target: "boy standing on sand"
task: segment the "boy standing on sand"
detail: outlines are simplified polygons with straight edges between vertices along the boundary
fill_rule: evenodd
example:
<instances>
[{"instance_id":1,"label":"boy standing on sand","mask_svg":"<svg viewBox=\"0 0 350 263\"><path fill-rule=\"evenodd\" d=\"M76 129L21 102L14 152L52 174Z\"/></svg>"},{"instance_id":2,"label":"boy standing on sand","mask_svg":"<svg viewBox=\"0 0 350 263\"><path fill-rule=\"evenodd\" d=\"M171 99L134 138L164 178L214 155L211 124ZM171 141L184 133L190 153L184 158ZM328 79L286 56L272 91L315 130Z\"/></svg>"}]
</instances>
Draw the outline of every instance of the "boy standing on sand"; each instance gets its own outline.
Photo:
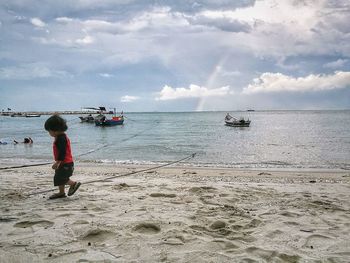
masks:
<instances>
[{"instance_id":1,"label":"boy standing on sand","mask_svg":"<svg viewBox=\"0 0 350 263\"><path fill-rule=\"evenodd\" d=\"M65 185L70 185L68 196L72 195L77 191L81 184L80 182L71 181L70 177L72 176L74 168L74 164L71 149L70 141L68 137L65 132L68 128L65 120L58 115L54 115L45 121L45 129L49 132L50 136L54 137L55 139L53 143L53 151L55 163L51 166L55 170L54 181L54 186L58 186L59 192L54 194L49 197L49 199L63 198L66 197L65 190Z\"/></svg>"}]
</instances>

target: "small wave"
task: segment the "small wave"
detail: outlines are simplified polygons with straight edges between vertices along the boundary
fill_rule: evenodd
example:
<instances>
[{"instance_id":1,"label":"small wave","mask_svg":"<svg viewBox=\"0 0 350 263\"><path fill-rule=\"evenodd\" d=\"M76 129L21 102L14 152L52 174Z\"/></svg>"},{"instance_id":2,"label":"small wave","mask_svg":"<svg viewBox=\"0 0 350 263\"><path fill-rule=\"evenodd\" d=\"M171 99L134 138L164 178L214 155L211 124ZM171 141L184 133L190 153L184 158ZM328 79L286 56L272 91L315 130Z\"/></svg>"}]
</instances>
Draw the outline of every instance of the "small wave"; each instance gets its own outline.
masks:
<instances>
[{"instance_id":1,"label":"small wave","mask_svg":"<svg viewBox=\"0 0 350 263\"><path fill-rule=\"evenodd\" d=\"M84 160L80 162L87 163L95 163L108 164L112 164L129 165L154 165L163 164L166 162L158 162L148 161L130 160L122 160L104 159L99 159L95 160Z\"/></svg>"},{"instance_id":2,"label":"small wave","mask_svg":"<svg viewBox=\"0 0 350 263\"><path fill-rule=\"evenodd\" d=\"M285 165L283 166L288 166L292 165L291 163L280 161L269 161L265 162L261 162L261 164L272 165L276 165L280 166Z\"/></svg>"}]
</instances>

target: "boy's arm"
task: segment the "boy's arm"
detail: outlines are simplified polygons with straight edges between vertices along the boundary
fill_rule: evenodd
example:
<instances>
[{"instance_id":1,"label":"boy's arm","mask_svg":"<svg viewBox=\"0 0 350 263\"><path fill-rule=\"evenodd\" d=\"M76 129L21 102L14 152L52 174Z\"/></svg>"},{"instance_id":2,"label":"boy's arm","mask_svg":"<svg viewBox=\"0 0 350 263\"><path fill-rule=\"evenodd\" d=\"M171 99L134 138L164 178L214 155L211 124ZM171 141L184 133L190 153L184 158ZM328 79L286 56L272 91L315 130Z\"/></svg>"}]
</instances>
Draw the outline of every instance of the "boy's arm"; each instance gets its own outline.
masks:
<instances>
[{"instance_id":1,"label":"boy's arm","mask_svg":"<svg viewBox=\"0 0 350 263\"><path fill-rule=\"evenodd\" d=\"M56 145L58 152L58 157L52 168L55 169L59 168L59 167L65 158L66 152L67 141L65 136L58 136L56 141Z\"/></svg>"}]
</instances>

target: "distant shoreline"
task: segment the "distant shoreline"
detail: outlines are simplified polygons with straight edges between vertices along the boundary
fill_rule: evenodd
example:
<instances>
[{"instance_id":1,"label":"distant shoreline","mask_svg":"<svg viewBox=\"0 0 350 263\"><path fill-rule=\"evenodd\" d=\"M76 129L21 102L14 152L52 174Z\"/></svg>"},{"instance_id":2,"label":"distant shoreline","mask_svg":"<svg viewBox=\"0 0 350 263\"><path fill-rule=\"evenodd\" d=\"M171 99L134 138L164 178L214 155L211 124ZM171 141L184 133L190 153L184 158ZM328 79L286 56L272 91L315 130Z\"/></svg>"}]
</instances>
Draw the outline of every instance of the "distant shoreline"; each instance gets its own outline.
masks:
<instances>
[{"instance_id":1,"label":"distant shoreline","mask_svg":"<svg viewBox=\"0 0 350 263\"><path fill-rule=\"evenodd\" d=\"M97 112L95 111L5 111L4 112L0 112L0 115L3 116L11 116L12 114L19 115L51 115L55 114L64 115L68 115L87 114L97 114ZM109 113L104 113L107 114Z\"/></svg>"},{"instance_id":2,"label":"distant shoreline","mask_svg":"<svg viewBox=\"0 0 350 263\"><path fill-rule=\"evenodd\" d=\"M302 109L298 110L294 109L278 109L274 110L267 109L263 110L230 110L222 111L224 110L216 111L174 111L170 112L166 111L147 111L143 112L133 111L128 112L124 111L124 113L142 113L146 114L151 113L190 113L213 112L241 112L239 113L245 112L254 114L255 113L268 112L289 111L287 112L296 111L307 112L318 111L316 112L325 111L350 111L350 109L321 109L323 110L317 109L306 109L308 110ZM79 110L75 111L71 110L73 111L4 111L0 112L0 116L10 116L13 114L20 114L24 115L26 114L31 115L29 114L51 115L55 114L66 115L89 114L97 114L97 112L95 111L83 111ZM104 113L107 114L109 113Z\"/></svg>"}]
</instances>

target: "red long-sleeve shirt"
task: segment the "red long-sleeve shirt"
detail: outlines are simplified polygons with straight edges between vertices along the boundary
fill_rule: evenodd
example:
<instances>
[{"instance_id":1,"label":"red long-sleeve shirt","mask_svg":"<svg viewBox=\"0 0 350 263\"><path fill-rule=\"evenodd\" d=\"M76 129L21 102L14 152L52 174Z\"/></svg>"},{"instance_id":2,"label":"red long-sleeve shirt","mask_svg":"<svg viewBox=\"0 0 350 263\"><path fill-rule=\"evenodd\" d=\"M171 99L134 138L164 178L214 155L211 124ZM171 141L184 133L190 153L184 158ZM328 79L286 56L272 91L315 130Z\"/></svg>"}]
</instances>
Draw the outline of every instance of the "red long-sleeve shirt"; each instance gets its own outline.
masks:
<instances>
[{"instance_id":1,"label":"red long-sleeve shirt","mask_svg":"<svg viewBox=\"0 0 350 263\"><path fill-rule=\"evenodd\" d=\"M70 141L66 134L61 134L57 136L53 144L53 149L54 157L55 161L60 161L63 163L73 163L73 160L71 148Z\"/></svg>"}]
</instances>

